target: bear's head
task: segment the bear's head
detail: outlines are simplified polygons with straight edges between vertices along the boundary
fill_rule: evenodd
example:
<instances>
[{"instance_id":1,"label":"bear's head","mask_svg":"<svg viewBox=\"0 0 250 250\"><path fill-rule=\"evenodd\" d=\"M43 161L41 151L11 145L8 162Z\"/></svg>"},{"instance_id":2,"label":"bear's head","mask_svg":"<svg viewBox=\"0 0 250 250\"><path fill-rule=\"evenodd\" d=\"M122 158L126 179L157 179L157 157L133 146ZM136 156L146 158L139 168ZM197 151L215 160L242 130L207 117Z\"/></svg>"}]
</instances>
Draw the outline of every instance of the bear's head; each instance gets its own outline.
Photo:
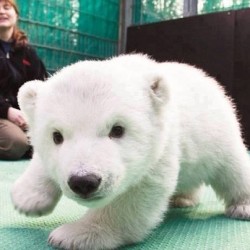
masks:
<instances>
[{"instance_id":1,"label":"bear's head","mask_svg":"<svg viewBox=\"0 0 250 250\"><path fill-rule=\"evenodd\" d=\"M51 179L59 185L65 195L89 207L95 207L104 205L132 186L137 185L144 177L153 173L155 164L159 161L164 147L166 133L163 121L167 113L165 107L169 105L169 95L168 86L157 67L158 63L142 55L126 55L104 61L90 61L80 62L66 67L51 77L46 82L36 81L28 82L21 87L18 96L19 104L27 119L29 126L29 131L36 156L40 158L41 162Z\"/></svg>"}]
</instances>

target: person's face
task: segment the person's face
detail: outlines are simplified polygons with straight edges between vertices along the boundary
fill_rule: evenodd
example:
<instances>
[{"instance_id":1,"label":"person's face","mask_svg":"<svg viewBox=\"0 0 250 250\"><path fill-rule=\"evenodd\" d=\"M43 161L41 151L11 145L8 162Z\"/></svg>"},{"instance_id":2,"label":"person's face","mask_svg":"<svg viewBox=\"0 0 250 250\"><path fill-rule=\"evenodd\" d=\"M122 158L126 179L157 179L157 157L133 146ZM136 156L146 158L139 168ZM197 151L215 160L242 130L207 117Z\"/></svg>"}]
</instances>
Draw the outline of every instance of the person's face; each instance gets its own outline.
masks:
<instances>
[{"instance_id":1,"label":"person's face","mask_svg":"<svg viewBox=\"0 0 250 250\"><path fill-rule=\"evenodd\" d=\"M6 1L2 0L0 0L0 29L3 28L11 28L15 26L17 21L18 16L14 8L11 4Z\"/></svg>"}]
</instances>

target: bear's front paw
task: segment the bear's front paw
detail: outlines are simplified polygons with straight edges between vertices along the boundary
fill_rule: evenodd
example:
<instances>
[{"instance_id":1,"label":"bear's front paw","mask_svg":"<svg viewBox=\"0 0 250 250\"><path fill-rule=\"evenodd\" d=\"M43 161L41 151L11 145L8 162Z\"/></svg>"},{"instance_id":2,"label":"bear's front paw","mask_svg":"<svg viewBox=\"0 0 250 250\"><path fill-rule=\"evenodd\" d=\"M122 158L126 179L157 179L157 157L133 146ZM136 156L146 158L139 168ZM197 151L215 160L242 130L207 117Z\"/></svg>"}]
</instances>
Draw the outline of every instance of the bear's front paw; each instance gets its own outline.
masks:
<instances>
[{"instance_id":1,"label":"bear's front paw","mask_svg":"<svg viewBox=\"0 0 250 250\"><path fill-rule=\"evenodd\" d=\"M70 250L70 249L79 250L90 250L111 249L115 249L122 243L116 240L116 235L112 233L108 230L97 225L89 224L91 225L79 223L75 222L77 223L66 224L54 230L49 236L48 243L55 247Z\"/></svg>"},{"instance_id":2,"label":"bear's front paw","mask_svg":"<svg viewBox=\"0 0 250 250\"><path fill-rule=\"evenodd\" d=\"M31 185L28 185L28 183L23 183L17 182L13 187L11 191L11 195L12 201L16 210L17 210L21 213L25 214L28 216L41 216L49 213L52 211L59 199L61 194L60 191L50 188L50 186L49 185L41 187L40 188L35 186L35 187Z\"/></svg>"}]
</instances>

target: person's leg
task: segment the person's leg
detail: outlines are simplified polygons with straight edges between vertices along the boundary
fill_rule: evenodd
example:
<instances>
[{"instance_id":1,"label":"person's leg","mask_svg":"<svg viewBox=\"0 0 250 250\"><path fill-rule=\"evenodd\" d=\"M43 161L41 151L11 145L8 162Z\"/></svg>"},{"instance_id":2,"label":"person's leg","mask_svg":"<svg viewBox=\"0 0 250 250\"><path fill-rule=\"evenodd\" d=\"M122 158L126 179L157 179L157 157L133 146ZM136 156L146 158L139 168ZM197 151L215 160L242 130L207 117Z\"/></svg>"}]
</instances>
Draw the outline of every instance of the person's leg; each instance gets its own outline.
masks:
<instances>
[{"instance_id":1,"label":"person's leg","mask_svg":"<svg viewBox=\"0 0 250 250\"><path fill-rule=\"evenodd\" d=\"M21 158L29 148L30 147L28 141L27 135L17 126L13 123L5 119L0 119L0 159L5 160L17 160Z\"/></svg>"}]
</instances>

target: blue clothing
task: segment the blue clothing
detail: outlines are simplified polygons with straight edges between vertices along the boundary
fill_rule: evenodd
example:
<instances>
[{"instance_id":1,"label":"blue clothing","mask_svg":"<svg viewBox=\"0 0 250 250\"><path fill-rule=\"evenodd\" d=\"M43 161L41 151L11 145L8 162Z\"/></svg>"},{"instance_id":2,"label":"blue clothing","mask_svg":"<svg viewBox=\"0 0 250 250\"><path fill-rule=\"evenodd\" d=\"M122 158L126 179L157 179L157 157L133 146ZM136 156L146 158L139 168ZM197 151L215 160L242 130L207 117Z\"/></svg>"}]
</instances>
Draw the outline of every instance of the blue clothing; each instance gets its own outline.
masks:
<instances>
[{"instance_id":1,"label":"blue clothing","mask_svg":"<svg viewBox=\"0 0 250 250\"><path fill-rule=\"evenodd\" d=\"M12 42L8 42L1 40L0 39L0 43L4 52L6 55L9 54L10 51L12 47Z\"/></svg>"}]
</instances>

